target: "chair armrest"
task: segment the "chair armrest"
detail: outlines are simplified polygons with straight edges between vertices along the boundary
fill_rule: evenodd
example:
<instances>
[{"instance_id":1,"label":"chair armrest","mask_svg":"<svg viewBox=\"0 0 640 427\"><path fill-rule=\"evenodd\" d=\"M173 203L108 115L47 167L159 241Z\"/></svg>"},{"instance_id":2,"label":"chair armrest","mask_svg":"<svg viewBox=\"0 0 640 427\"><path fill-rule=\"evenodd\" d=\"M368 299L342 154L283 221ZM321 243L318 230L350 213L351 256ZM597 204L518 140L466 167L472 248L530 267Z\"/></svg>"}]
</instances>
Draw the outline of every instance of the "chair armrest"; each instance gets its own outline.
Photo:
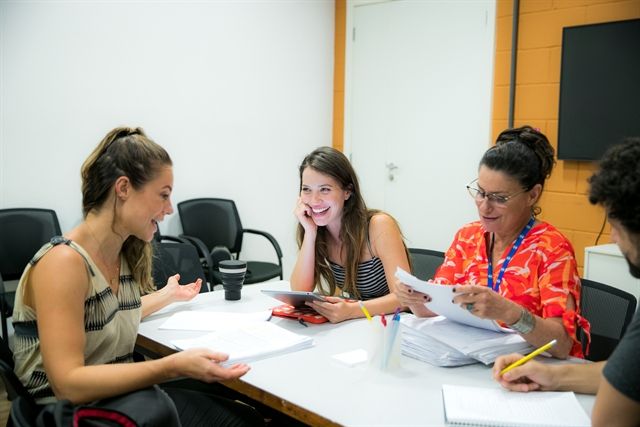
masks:
<instances>
[{"instance_id":1,"label":"chair armrest","mask_svg":"<svg viewBox=\"0 0 640 427\"><path fill-rule=\"evenodd\" d=\"M243 233L247 233L260 235L268 239L274 248L278 257L280 267L282 267L282 255L283 257L282 251L278 243L274 237L269 233L264 231L252 229L243 229Z\"/></svg>"},{"instance_id":2,"label":"chair armrest","mask_svg":"<svg viewBox=\"0 0 640 427\"><path fill-rule=\"evenodd\" d=\"M209 251L205 244L197 237L182 234L178 237L184 242L185 241L195 246L200 257L207 259L209 259Z\"/></svg>"},{"instance_id":3,"label":"chair armrest","mask_svg":"<svg viewBox=\"0 0 640 427\"><path fill-rule=\"evenodd\" d=\"M204 259L204 266L206 269L205 274L207 275L211 285L213 291L214 279L215 277L213 272L214 272L213 264L210 252L202 240L196 237L182 234L178 237L193 245L196 249L198 253L199 257Z\"/></svg>"},{"instance_id":4,"label":"chair armrest","mask_svg":"<svg viewBox=\"0 0 640 427\"><path fill-rule=\"evenodd\" d=\"M184 237L171 235L163 235L160 237L161 241L170 241L180 243L193 244L191 241Z\"/></svg>"},{"instance_id":5,"label":"chair armrest","mask_svg":"<svg viewBox=\"0 0 640 427\"><path fill-rule=\"evenodd\" d=\"M0 324L1 322L0 328L2 331L3 337L8 337L7 317L12 314L9 313L8 305L6 302L6 294L5 296L6 291L3 279L0 273Z\"/></svg>"},{"instance_id":6,"label":"chair armrest","mask_svg":"<svg viewBox=\"0 0 640 427\"><path fill-rule=\"evenodd\" d=\"M0 276L0 296L2 296L2 298L0 300L0 309L3 311L1 312L5 312L5 301L4 297L5 291L5 287L3 279L1 273Z\"/></svg>"}]
</instances>

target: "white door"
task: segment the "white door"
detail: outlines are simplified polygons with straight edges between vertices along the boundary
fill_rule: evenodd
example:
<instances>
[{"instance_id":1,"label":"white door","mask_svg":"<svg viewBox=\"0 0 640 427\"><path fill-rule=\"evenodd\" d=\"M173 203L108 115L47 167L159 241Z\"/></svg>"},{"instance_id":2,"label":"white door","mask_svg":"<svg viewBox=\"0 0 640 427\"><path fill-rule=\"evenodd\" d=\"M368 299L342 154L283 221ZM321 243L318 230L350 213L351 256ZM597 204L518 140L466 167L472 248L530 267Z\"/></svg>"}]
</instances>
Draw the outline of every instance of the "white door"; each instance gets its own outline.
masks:
<instances>
[{"instance_id":1,"label":"white door","mask_svg":"<svg viewBox=\"0 0 640 427\"><path fill-rule=\"evenodd\" d=\"M347 119L346 148L359 176L365 199L369 207L384 209L399 221L409 246L445 250L458 227L478 217L473 203L464 186L476 177L478 161L490 142L491 99L495 17L495 3L491 1L412 1L407 0L353 6L354 38L347 47L351 53L347 61Z\"/></svg>"}]
</instances>

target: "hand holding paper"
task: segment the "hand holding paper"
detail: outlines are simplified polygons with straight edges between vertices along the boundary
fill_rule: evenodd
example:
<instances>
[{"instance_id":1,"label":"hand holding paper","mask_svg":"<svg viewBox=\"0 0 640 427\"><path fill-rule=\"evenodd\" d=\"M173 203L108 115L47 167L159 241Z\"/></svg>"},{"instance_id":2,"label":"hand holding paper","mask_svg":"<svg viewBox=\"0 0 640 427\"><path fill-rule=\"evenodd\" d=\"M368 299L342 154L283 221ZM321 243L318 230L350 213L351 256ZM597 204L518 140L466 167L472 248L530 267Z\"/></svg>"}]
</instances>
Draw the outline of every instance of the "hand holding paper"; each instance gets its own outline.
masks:
<instances>
[{"instance_id":1,"label":"hand holding paper","mask_svg":"<svg viewBox=\"0 0 640 427\"><path fill-rule=\"evenodd\" d=\"M462 308L457 304L453 302L454 295L452 286L434 284L420 280L400 268L398 268L395 274L398 279L408 286L417 291L430 296L431 300L425 303L425 306L434 313L444 316L451 320L480 328L498 331L507 332L511 330L499 326L494 320L480 318L474 315L469 311Z\"/></svg>"},{"instance_id":2,"label":"hand holding paper","mask_svg":"<svg viewBox=\"0 0 640 427\"><path fill-rule=\"evenodd\" d=\"M457 285L451 286L453 289L453 301L461 307L467 310L477 317L499 321L509 324L515 322L520 316L522 312L522 307L516 303L502 296L486 286L474 285Z\"/></svg>"}]
</instances>

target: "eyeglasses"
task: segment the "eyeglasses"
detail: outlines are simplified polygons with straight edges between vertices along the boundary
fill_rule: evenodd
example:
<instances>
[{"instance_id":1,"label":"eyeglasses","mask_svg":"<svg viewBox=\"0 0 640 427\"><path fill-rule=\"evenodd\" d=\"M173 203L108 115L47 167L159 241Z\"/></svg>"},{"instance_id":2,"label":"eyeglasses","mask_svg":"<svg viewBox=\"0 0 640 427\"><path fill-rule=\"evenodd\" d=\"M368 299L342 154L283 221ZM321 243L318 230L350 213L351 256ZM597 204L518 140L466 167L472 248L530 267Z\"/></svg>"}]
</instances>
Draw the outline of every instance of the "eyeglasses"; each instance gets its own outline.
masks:
<instances>
[{"instance_id":1,"label":"eyeglasses","mask_svg":"<svg viewBox=\"0 0 640 427\"><path fill-rule=\"evenodd\" d=\"M518 195L525 193L528 190L523 190L514 194L506 196L500 195L493 193L487 193L471 185L476 182L477 182L477 178L470 183L466 187L469 193L477 202L481 202L486 198L489 203L493 203L499 205L504 205L511 199Z\"/></svg>"}]
</instances>

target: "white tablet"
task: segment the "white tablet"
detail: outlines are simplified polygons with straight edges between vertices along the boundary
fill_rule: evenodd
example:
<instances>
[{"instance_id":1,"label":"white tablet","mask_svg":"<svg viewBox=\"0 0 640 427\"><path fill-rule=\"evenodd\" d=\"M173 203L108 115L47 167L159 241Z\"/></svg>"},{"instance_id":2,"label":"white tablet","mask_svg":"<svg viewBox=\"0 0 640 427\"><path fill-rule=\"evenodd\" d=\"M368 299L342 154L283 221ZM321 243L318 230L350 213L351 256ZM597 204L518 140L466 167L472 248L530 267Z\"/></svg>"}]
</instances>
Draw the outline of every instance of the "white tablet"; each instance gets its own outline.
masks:
<instances>
[{"instance_id":1,"label":"white tablet","mask_svg":"<svg viewBox=\"0 0 640 427\"><path fill-rule=\"evenodd\" d=\"M296 291L265 290L261 291L266 295L293 306L298 307L304 306L306 301L325 301L325 296L312 292Z\"/></svg>"}]
</instances>

